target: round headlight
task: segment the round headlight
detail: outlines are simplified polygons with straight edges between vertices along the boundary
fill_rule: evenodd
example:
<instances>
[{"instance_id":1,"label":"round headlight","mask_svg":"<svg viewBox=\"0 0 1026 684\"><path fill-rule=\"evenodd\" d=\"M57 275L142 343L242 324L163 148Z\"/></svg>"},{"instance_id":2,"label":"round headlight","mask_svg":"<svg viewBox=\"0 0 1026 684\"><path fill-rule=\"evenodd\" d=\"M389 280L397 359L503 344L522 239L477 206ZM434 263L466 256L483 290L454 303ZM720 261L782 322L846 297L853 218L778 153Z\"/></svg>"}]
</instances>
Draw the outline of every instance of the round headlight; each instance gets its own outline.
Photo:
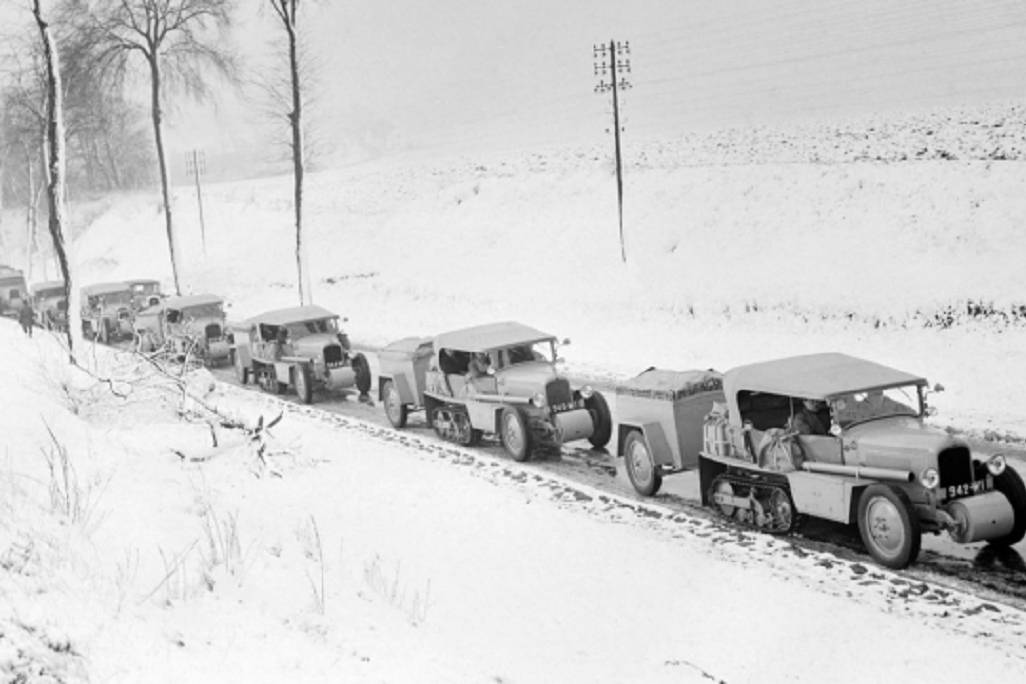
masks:
<instances>
[{"instance_id":1,"label":"round headlight","mask_svg":"<svg viewBox=\"0 0 1026 684\"><path fill-rule=\"evenodd\" d=\"M530 402L532 405L538 408L541 408L545 406L545 396L541 393L536 393L531 397Z\"/></svg>"},{"instance_id":2,"label":"round headlight","mask_svg":"<svg viewBox=\"0 0 1026 684\"><path fill-rule=\"evenodd\" d=\"M1006 457L1002 454L996 454L987 461L986 465L988 470L993 476L997 476L1003 473L1007 465Z\"/></svg>"},{"instance_id":3,"label":"round headlight","mask_svg":"<svg viewBox=\"0 0 1026 684\"><path fill-rule=\"evenodd\" d=\"M923 486L929 489L933 489L939 485L940 478L937 469L931 467L924 469L920 475L920 481Z\"/></svg>"},{"instance_id":4,"label":"round headlight","mask_svg":"<svg viewBox=\"0 0 1026 684\"><path fill-rule=\"evenodd\" d=\"M585 385L580 388L579 392L581 397L585 399L591 398L594 392L593 388L589 385Z\"/></svg>"}]
</instances>

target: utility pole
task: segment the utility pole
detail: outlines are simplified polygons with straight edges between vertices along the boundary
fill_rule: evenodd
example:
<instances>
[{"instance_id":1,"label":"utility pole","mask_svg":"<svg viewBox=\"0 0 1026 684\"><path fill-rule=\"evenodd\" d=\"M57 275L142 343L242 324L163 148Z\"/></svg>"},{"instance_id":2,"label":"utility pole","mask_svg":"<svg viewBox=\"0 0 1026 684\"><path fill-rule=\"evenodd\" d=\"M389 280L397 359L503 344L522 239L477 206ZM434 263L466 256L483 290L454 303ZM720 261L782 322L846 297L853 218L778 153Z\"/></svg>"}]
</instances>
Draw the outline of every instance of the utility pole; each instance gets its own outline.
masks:
<instances>
[{"instance_id":1,"label":"utility pole","mask_svg":"<svg viewBox=\"0 0 1026 684\"><path fill-rule=\"evenodd\" d=\"M204 256L206 256L205 237L205 227L201 187L201 177L205 172L205 158L203 152L194 149L191 154L187 157L186 164L187 174L194 176L197 197L201 232L201 242Z\"/></svg>"},{"instance_id":2,"label":"utility pole","mask_svg":"<svg viewBox=\"0 0 1026 684\"><path fill-rule=\"evenodd\" d=\"M594 74L600 78L593 91L600 94L611 92L612 98L614 122L615 158L619 220L619 233L622 261L626 263L623 226L623 189L620 138L621 128L619 118L618 93L620 89L629 89L632 85L623 77L631 71L629 57L630 53L629 40L622 43L612 40L607 44L597 44L593 46ZM604 80L607 75L611 78L609 84Z\"/></svg>"}]
</instances>

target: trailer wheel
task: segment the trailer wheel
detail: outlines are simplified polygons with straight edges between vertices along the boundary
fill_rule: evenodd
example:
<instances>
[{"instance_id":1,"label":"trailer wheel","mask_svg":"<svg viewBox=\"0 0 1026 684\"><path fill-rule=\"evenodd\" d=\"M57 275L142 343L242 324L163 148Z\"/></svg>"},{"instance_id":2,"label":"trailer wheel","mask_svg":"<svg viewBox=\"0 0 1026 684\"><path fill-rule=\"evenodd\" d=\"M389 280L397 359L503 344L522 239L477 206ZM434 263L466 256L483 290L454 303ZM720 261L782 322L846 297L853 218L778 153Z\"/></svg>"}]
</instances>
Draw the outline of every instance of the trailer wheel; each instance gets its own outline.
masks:
<instances>
[{"instance_id":1,"label":"trailer wheel","mask_svg":"<svg viewBox=\"0 0 1026 684\"><path fill-rule=\"evenodd\" d=\"M508 406L502 409L500 417L500 435L503 446L515 461L522 462L527 460L531 452L530 436L525 419L522 413L514 407Z\"/></svg>"},{"instance_id":2,"label":"trailer wheel","mask_svg":"<svg viewBox=\"0 0 1026 684\"><path fill-rule=\"evenodd\" d=\"M1000 546L1012 546L1021 541L1026 535L1026 487L1021 476L1008 464L1004 471L994 479L995 489L1003 494L1007 498L1013 509L1014 519L1012 530L1003 537L990 540L990 544Z\"/></svg>"},{"instance_id":3,"label":"trailer wheel","mask_svg":"<svg viewBox=\"0 0 1026 684\"><path fill-rule=\"evenodd\" d=\"M353 356L351 364L355 374L355 380L356 386L361 395L367 395L371 388L371 373L369 365L365 357L362 353L358 353Z\"/></svg>"},{"instance_id":4,"label":"trailer wheel","mask_svg":"<svg viewBox=\"0 0 1026 684\"><path fill-rule=\"evenodd\" d=\"M644 496L653 496L660 489L662 481L662 475L656 467L651 453L642 433L635 429L627 437L624 448L624 457L626 470L630 481L638 493Z\"/></svg>"},{"instance_id":5,"label":"trailer wheel","mask_svg":"<svg viewBox=\"0 0 1026 684\"><path fill-rule=\"evenodd\" d=\"M292 383L295 388L297 396L303 404L308 404L312 403L313 397L313 386L310 367L305 364L300 364L292 369Z\"/></svg>"},{"instance_id":6,"label":"trailer wheel","mask_svg":"<svg viewBox=\"0 0 1026 684\"><path fill-rule=\"evenodd\" d=\"M585 400L585 406L591 412L594 422L592 435L588 438L593 447L600 449L604 448L610 440L612 433L612 419L610 410L604 396L598 392L594 392L591 397Z\"/></svg>"},{"instance_id":7,"label":"trailer wheel","mask_svg":"<svg viewBox=\"0 0 1026 684\"><path fill-rule=\"evenodd\" d=\"M390 379L385 381L382 387L382 397L387 418L393 427L398 428L402 428L406 426L408 415L408 407L403 403L393 380Z\"/></svg>"},{"instance_id":8,"label":"trailer wheel","mask_svg":"<svg viewBox=\"0 0 1026 684\"><path fill-rule=\"evenodd\" d=\"M882 565L895 569L905 568L917 559L921 542L921 529L908 496L900 488L878 483L866 487L859 500L857 518L860 535L866 548L874 559Z\"/></svg>"}]
</instances>

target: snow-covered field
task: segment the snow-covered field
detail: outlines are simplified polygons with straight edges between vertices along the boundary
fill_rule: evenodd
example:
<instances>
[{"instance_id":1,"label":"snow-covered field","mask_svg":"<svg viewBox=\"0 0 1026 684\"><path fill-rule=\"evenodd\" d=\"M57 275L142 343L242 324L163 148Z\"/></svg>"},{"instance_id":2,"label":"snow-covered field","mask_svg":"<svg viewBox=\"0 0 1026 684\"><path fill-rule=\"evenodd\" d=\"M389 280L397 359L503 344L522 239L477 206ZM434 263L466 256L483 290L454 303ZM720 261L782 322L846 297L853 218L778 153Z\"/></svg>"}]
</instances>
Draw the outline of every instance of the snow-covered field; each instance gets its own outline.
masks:
<instances>
[{"instance_id":1,"label":"snow-covered field","mask_svg":"<svg viewBox=\"0 0 1026 684\"><path fill-rule=\"evenodd\" d=\"M262 460L244 432L180 419L177 385L102 348L86 363L112 386L66 366L56 341L41 335L27 341L13 323L0 321L0 372L6 380L0 459L0 672L6 677L103 681L824 681L880 681L927 676L933 681L1014 681L1026 668L1026 616L1019 610L818 554L798 553L784 540L717 530L704 521L644 515L643 507L519 465L345 419L344 425L290 409L270 432ZM1021 254L1026 253L1026 165L994 153L1020 144L988 122L1019 112L1008 108L980 118L943 119L965 129L958 159L894 152L895 147L919 148L913 135L871 136L865 128L808 132L726 132L708 140L655 143L631 152L624 189L628 263L619 261L614 180L607 150L537 150L503 158L387 160L313 174L308 189L308 242L316 302L345 314L352 339L367 344L511 317L574 339L566 352L570 371L615 379L649 367L716 368L793 353L834 350L860 355L926 375L948 387L936 400L943 424L1000 437L1025 437L1026 328ZM194 194L181 185L174 200L188 291L223 294L235 319L295 302L289 178L274 178L205 187L206 246L201 244ZM133 195L73 207L74 254L79 283L141 276L171 279L157 195ZM202 372L189 379L190 392L252 430L283 410L274 399L219 385ZM968 316L970 299L1004 314ZM919 121L891 123L887 130L923 131ZM16 253L20 230L9 229L5 244Z\"/></svg>"}]
</instances>

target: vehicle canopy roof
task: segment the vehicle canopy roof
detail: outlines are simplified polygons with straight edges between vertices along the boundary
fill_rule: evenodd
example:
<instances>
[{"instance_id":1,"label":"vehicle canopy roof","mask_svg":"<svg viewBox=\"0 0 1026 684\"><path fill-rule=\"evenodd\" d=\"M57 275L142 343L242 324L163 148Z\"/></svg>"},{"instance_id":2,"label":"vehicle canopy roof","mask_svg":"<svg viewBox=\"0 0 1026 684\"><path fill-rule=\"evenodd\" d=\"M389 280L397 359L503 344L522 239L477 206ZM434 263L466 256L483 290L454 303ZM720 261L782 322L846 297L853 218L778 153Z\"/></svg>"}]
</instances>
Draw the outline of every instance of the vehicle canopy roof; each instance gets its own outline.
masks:
<instances>
[{"instance_id":1,"label":"vehicle canopy roof","mask_svg":"<svg viewBox=\"0 0 1026 684\"><path fill-rule=\"evenodd\" d=\"M164 308L180 310L192 307L216 304L223 304L223 298L212 294L199 294L195 295L176 296L170 297L163 301Z\"/></svg>"},{"instance_id":2,"label":"vehicle canopy roof","mask_svg":"<svg viewBox=\"0 0 1026 684\"><path fill-rule=\"evenodd\" d=\"M98 283L84 286L81 290L82 295L87 296L94 296L113 293L117 293L129 291L130 287L127 282L122 281L118 282Z\"/></svg>"},{"instance_id":3,"label":"vehicle canopy roof","mask_svg":"<svg viewBox=\"0 0 1026 684\"><path fill-rule=\"evenodd\" d=\"M266 312L247 319L247 325L259 324L280 326L295 323L300 323L328 318L338 318L338 315L322 307L315 305L305 305L307 306L294 307L279 309Z\"/></svg>"},{"instance_id":4,"label":"vehicle canopy roof","mask_svg":"<svg viewBox=\"0 0 1026 684\"><path fill-rule=\"evenodd\" d=\"M908 384L926 385L925 378L894 369L874 362L839 353L821 353L777 359L738 367L725 372L723 382L727 399L735 409L737 393L744 390L805 398L827 400L843 394L867 391Z\"/></svg>"},{"instance_id":5,"label":"vehicle canopy roof","mask_svg":"<svg viewBox=\"0 0 1026 684\"><path fill-rule=\"evenodd\" d=\"M47 292L59 290L63 293L64 285L64 281L60 280L54 281L45 281L33 284L31 290L33 294L38 294L43 292Z\"/></svg>"},{"instance_id":6,"label":"vehicle canopy roof","mask_svg":"<svg viewBox=\"0 0 1026 684\"><path fill-rule=\"evenodd\" d=\"M160 280L149 278L142 278L138 279L129 279L125 281L129 286L141 285L160 284Z\"/></svg>"},{"instance_id":7,"label":"vehicle canopy roof","mask_svg":"<svg viewBox=\"0 0 1026 684\"><path fill-rule=\"evenodd\" d=\"M514 321L507 321L481 325L440 334L436 339L436 349L448 348L462 351L479 352L554 339L552 335Z\"/></svg>"},{"instance_id":8,"label":"vehicle canopy roof","mask_svg":"<svg viewBox=\"0 0 1026 684\"><path fill-rule=\"evenodd\" d=\"M655 398L678 399L702 392L722 390L722 374L712 369L704 370L675 371L651 367L634 377L619 383L615 388L617 393L638 396L646 396Z\"/></svg>"}]
</instances>

